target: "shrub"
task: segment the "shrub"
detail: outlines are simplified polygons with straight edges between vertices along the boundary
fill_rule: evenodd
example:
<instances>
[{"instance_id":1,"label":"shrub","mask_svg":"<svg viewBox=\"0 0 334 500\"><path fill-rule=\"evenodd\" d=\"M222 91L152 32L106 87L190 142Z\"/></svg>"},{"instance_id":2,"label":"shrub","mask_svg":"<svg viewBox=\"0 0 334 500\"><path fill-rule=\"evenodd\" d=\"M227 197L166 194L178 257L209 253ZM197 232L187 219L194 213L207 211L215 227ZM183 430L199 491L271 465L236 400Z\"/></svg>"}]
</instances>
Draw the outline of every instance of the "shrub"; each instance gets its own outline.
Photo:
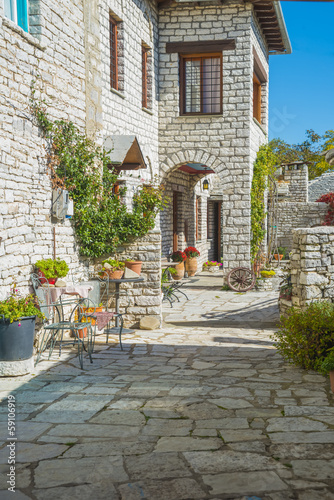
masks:
<instances>
[{"instance_id":1,"label":"shrub","mask_svg":"<svg viewBox=\"0 0 334 500\"><path fill-rule=\"evenodd\" d=\"M176 251L172 253L171 258L173 262L177 262L181 263L185 261L187 257L185 253L181 251Z\"/></svg>"},{"instance_id":2,"label":"shrub","mask_svg":"<svg viewBox=\"0 0 334 500\"><path fill-rule=\"evenodd\" d=\"M325 359L323 361L320 366L320 371L324 374L326 374L330 372L330 371L334 371L334 349L330 349L329 352L329 353Z\"/></svg>"},{"instance_id":3,"label":"shrub","mask_svg":"<svg viewBox=\"0 0 334 500\"><path fill-rule=\"evenodd\" d=\"M24 317L39 316L37 317L43 318L44 316L38 308L37 309L36 299L33 295L21 296L14 283L11 290L6 299L0 302L0 320L2 319L2 315L11 323L14 321L18 321ZM17 326L21 326L20 324Z\"/></svg>"},{"instance_id":4,"label":"shrub","mask_svg":"<svg viewBox=\"0 0 334 500\"><path fill-rule=\"evenodd\" d=\"M264 278L268 278L276 275L275 271L273 270L264 270L260 272L261 276Z\"/></svg>"},{"instance_id":5,"label":"shrub","mask_svg":"<svg viewBox=\"0 0 334 500\"><path fill-rule=\"evenodd\" d=\"M119 270L123 270L125 268L125 264L124 262L109 258L109 259L104 260L102 263L103 267L106 264L110 265L113 271Z\"/></svg>"},{"instance_id":6,"label":"shrub","mask_svg":"<svg viewBox=\"0 0 334 500\"><path fill-rule=\"evenodd\" d=\"M326 302L313 302L304 311L294 308L290 308L288 318L281 317L280 328L273 336L278 350L283 357L296 365L306 369L313 369L321 372L321 364L327 356L328 350L334 347L334 304Z\"/></svg>"}]
</instances>

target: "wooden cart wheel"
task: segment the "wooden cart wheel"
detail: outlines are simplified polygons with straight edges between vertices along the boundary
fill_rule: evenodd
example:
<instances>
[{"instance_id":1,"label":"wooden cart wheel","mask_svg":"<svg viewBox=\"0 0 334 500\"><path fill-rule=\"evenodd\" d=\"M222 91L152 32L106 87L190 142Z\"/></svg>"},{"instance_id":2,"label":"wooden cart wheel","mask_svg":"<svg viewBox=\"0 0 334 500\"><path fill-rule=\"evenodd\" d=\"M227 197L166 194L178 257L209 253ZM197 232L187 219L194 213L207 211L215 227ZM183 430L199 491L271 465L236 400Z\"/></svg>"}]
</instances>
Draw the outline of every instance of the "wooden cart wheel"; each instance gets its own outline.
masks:
<instances>
[{"instance_id":1,"label":"wooden cart wheel","mask_svg":"<svg viewBox=\"0 0 334 500\"><path fill-rule=\"evenodd\" d=\"M227 276L227 283L230 288L234 291L239 292L245 292L251 290L255 285L256 277L252 270L248 268L242 267L232 269Z\"/></svg>"}]
</instances>

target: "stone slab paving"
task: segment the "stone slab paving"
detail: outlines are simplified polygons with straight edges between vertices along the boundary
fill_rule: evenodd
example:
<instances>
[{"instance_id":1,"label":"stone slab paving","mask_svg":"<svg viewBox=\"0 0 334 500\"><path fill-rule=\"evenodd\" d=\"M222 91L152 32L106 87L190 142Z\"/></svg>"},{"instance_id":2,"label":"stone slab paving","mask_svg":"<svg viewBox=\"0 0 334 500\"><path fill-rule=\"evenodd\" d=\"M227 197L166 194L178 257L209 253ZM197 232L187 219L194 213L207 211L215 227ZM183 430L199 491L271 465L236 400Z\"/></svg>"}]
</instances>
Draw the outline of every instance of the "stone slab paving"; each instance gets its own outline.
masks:
<instances>
[{"instance_id":1,"label":"stone slab paving","mask_svg":"<svg viewBox=\"0 0 334 500\"><path fill-rule=\"evenodd\" d=\"M92 366L85 358L84 371L80 370L74 351L64 350L60 360L55 352L51 360L42 359L33 375L0 380L1 405L0 410L1 439L0 454L0 498L47 500L59 499L160 500L334 500L334 399L327 379L317 374L300 370L284 362L274 349L270 336L278 320L277 295L253 292L242 295L221 291L221 278L203 275L186 290L191 300L164 306L165 323L161 331L140 331L124 337L124 352L115 344L108 346L99 341ZM8 485L7 396L15 394L17 431L16 454L16 494L6 491Z\"/></svg>"}]
</instances>

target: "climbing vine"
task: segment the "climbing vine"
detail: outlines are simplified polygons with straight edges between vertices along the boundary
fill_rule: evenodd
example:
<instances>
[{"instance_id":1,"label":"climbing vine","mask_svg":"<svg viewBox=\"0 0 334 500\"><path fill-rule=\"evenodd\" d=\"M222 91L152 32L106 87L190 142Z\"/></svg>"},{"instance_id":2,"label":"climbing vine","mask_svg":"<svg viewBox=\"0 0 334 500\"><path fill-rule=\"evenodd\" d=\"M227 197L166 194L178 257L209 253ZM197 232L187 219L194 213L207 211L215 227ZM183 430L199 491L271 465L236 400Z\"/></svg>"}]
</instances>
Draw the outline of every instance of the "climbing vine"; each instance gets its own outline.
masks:
<instances>
[{"instance_id":1,"label":"climbing vine","mask_svg":"<svg viewBox=\"0 0 334 500\"><path fill-rule=\"evenodd\" d=\"M266 216L265 203L265 193L267 186L267 182L268 176L274 172L277 162L277 158L268 144L261 146L258 152L254 167L251 191L251 228L252 232L251 245L251 255L253 262L259 253L263 239L265 235L265 220Z\"/></svg>"},{"instance_id":2,"label":"climbing vine","mask_svg":"<svg viewBox=\"0 0 334 500\"><path fill-rule=\"evenodd\" d=\"M129 211L122 200L127 188L123 188L115 195L114 187L119 175L117 171L110 168L108 153L86 136L73 122L62 119L54 121L50 119L47 109L47 103L37 99L34 80L31 87L30 109L46 141L46 153L48 166L53 188L67 189L74 202L74 228L80 244L80 254L89 257L99 257L103 255L115 253L118 246L135 238L145 235L149 230L154 228L157 213L164 208L168 200L164 196L164 187L160 185L142 185L134 197L133 210Z\"/></svg>"}]
</instances>

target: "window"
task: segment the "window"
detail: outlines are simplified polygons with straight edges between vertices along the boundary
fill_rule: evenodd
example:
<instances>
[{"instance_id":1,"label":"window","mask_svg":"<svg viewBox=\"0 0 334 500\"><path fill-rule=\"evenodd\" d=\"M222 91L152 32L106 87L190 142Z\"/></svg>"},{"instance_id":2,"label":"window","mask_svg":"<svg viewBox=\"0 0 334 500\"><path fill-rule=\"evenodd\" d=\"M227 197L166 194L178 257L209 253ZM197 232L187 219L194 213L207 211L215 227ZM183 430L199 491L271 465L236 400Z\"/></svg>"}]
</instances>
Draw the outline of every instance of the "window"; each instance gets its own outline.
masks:
<instances>
[{"instance_id":1,"label":"window","mask_svg":"<svg viewBox=\"0 0 334 500\"><path fill-rule=\"evenodd\" d=\"M147 58L148 52L147 48L143 45L142 46L142 107L147 108L148 108L148 60Z\"/></svg>"},{"instance_id":2,"label":"window","mask_svg":"<svg viewBox=\"0 0 334 500\"><path fill-rule=\"evenodd\" d=\"M255 72L253 75L253 116L260 124L261 122L261 83L259 79L256 74Z\"/></svg>"},{"instance_id":3,"label":"window","mask_svg":"<svg viewBox=\"0 0 334 500\"><path fill-rule=\"evenodd\" d=\"M112 89L118 90L118 34L117 23L110 14L109 22L110 36L110 84Z\"/></svg>"},{"instance_id":4,"label":"window","mask_svg":"<svg viewBox=\"0 0 334 500\"><path fill-rule=\"evenodd\" d=\"M5 16L14 22L24 30L24 31L28 32L28 0L4 0L4 10Z\"/></svg>"},{"instance_id":5,"label":"window","mask_svg":"<svg viewBox=\"0 0 334 500\"><path fill-rule=\"evenodd\" d=\"M203 54L205 55L181 56L180 67L180 110L181 114L222 114L222 54Z\"/></svg>"}]
</instances>

